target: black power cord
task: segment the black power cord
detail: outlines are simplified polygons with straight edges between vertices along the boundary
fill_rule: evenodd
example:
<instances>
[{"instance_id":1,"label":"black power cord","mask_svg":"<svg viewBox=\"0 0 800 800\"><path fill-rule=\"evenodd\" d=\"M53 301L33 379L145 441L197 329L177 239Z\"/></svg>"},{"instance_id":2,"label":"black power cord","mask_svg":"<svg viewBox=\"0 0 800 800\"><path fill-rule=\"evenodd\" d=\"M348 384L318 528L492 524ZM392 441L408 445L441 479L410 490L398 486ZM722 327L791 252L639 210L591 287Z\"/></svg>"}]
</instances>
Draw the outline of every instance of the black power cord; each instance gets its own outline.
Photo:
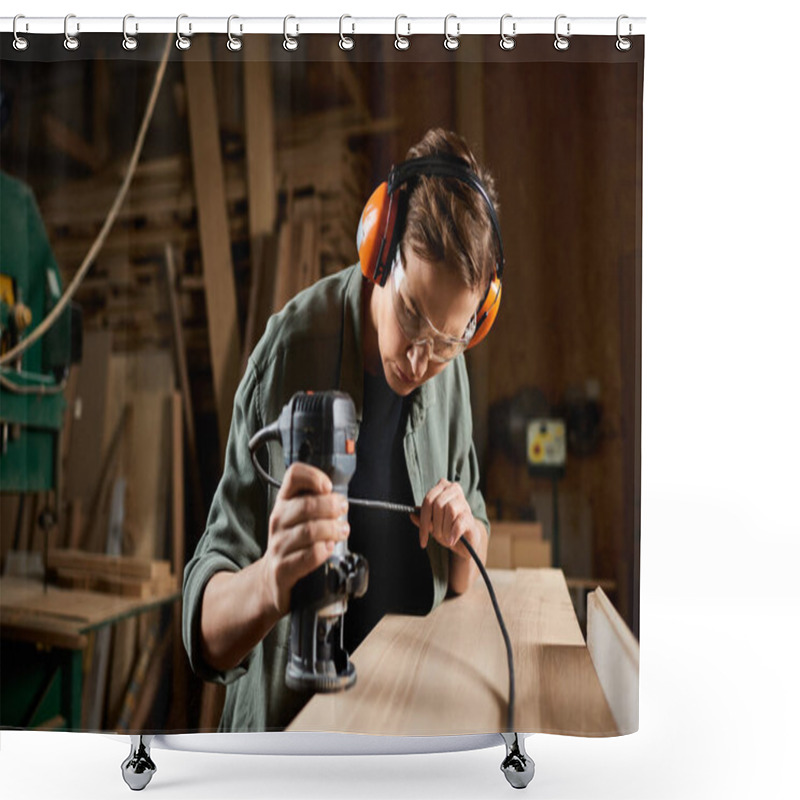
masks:
<instances>
[{"instance_id":1,"label":"black power cord","mask_svg":"<svg viewBox=\"0 0 800 800\"><path fill-rule=\"evenodd\" d=\"M469 542L463 536L460 540L477 565L488 591L505 643L508 663L509 679L509 695L507 719L507 732L514 732L515 678L511 640L502 616L493 586L486 570L478 555ZM253 463L260 477L267 483L279 489L282 484L264 470L256 456L256 452L263 443L275 435L267 428L261 431L250 440L249 447ZM420 508L391 502L348 497L348 503L358 506L380 510L419 515Z\"/></svg>"}]
</instances>

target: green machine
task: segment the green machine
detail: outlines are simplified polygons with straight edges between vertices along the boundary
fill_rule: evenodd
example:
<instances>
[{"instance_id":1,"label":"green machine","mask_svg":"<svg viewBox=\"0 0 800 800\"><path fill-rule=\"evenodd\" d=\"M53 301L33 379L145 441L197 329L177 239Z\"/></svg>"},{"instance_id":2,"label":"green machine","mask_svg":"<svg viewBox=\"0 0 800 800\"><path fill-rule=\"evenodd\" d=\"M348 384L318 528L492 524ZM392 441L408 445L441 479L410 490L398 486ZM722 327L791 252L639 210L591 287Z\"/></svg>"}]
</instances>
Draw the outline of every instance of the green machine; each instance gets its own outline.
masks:
<instances>
[{"instance_id":1,"label":"green machine","mask_svg":"<svg viewBox=\"0 0 800 800\"><path fill-rule=\"evenodd\" d=\"M64 391L69 365L80 360L82 332L79 308L69 303L44 335L27 349L9 360L12 349L33 332L55 306L63 293L60 273L32 192L24 183L0 172L0 492L36 492L56 489L59 438L66 406Z\"/></svg>"}]
</instances>

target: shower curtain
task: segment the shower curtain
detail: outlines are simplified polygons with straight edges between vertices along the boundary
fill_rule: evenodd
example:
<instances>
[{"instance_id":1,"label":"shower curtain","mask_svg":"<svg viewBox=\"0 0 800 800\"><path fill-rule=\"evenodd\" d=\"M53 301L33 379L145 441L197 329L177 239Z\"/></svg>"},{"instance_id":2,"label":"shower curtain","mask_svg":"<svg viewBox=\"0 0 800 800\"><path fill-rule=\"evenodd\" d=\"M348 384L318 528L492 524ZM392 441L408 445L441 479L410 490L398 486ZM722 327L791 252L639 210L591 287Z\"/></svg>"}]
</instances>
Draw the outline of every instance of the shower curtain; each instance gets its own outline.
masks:
<instances>
[{"instance_id":1,"label":"shower curtain","mask_svg":"<svg viewBox=\"0 0 800 800\"><path fill-rule=\"evenodd\" d=\"M614 36L521 35L504 48L496 35L442 36L291 36L191 33L179 23L177 34L92 34L32 37L24 50L0 34L2 117L0 148L0 256L2 353L0 482L2 727L119 732L316 731L425 736L522 731L609 737L637 730L641 319L641 188L644 37L624 48ZM333 609L314 657L342 677L345 656L354 670L345 683L290 683L287 667L300 647L291 632L303 598L272 609L277 620L229 663L214 652L207 630L213 577L223 599L219 614L239 614L223 585L269 556L278 491L258 481L247 441L276 418L295 390L354 393L358 434L367 429L365 408L380 391L403 424L372 417L373 445L347 453L387 471L386 493L372 498L417 508L350 514L350 550L368 562L368 577ZM425 174L427 183L444 182L443 198L473 196L474 220L459 229L445 199L439 228L465 251L460 231L482 229L501 294L492 300L491 332L462 355L461 332L452 328L454 273L423 289L417 250L402 245L383 286L364 277L358 230L371 222L364 205L425 138L464 142L483 179ZM440 479L457 499L500 610L464 547L449 546L433 492ZM420 345L436 368L419 380L382 362L370 372L365 353L388 353L388 330ZM262 462L283 476L285 448L276 440ZM414 305L413 336L396 313L406 299ZM471 571L466 587L450 579L465 563ZM379 485L363 469L356 488ZM416 174L397 196L421 183Z\"/></svg>"}]
</instances>

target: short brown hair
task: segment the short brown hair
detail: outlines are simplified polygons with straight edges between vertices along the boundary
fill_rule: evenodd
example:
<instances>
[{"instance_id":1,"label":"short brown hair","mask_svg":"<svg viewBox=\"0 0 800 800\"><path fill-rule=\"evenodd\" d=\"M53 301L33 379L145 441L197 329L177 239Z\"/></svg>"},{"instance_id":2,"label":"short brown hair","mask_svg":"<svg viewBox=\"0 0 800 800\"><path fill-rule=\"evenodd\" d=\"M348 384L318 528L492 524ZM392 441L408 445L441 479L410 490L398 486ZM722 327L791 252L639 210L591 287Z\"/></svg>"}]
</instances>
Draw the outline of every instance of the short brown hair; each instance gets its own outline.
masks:
<instances>
[{"instance_id":1,"label":"short brown hair","mask_svg":"<svg viewBox=\"0 0 800 800\"><path fill-rule=\"evenodd\" d=\"M477 191L455 178L420 176L409 196L406 224L400 248L410 247L418 257L433 263L443 263L456 270L468 288L484 291L492 277L497 251L490 215L486 203ZM437 128L428 130L422 140L408 150L407 159L443 154L462 158L481 181L497 213L499 209L493 178L477 161L463 137L456 133Z\"/></svg>"}]
</instances>

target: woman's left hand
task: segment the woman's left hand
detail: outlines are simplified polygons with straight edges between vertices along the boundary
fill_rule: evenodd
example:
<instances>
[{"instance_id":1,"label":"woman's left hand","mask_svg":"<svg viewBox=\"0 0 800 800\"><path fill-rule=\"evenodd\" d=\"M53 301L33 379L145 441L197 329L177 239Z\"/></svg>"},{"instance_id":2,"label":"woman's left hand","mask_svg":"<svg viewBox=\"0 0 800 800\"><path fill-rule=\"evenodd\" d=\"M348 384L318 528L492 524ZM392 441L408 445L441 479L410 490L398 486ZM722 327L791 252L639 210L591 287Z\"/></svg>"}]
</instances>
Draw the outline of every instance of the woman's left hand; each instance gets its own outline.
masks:
<instances>
[{"instance_id":1,"label":"woman's left hand","mask_svg":"<svg viewBox=\"0 0 800 800\"><path fill-rule=\"evenodd\" d=\"M411 519L419 528L420 547L425 548L430 537L463 558L470 559L469 553L460 541L465 535L474 547L474 537L476 533L476 524L471 510L460 484L442 479L428 492L422 504L419 516L411 514Z\"/></svg>"}]
</instances>

